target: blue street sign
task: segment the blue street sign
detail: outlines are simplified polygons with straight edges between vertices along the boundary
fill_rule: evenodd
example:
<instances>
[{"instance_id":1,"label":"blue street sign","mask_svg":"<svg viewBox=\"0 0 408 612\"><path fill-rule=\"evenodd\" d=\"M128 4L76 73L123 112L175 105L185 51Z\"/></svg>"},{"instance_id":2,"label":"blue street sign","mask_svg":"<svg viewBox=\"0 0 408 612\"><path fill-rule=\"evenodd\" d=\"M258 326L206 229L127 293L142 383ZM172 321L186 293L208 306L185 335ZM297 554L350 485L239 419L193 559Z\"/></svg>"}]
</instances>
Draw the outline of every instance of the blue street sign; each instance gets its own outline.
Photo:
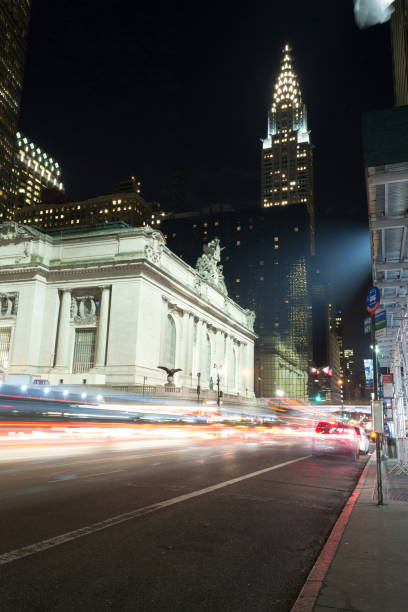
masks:
<instances>
[{"instance_id":1,"label":"blue street sign","mask_svg":"<svg viewBox=\"0 0 408 612\"><path fill-rule=\"evenodd\" d=\"M367 311L371 314L374 314L378 307L380 302L380 294L378 288L374 287L369 290L369 291L367 295L366 302L366 307Z\"/></svg>"}]
</instances>

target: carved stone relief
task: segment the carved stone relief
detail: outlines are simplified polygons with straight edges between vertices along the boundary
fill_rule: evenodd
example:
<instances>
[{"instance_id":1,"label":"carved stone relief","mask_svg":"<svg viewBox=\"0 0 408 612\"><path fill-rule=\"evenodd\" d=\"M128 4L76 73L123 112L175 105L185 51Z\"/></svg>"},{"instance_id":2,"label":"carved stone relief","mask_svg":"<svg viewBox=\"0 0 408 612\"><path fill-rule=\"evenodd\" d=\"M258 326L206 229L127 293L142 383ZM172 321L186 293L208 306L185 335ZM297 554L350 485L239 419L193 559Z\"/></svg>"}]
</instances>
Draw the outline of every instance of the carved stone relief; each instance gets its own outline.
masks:
<instances>
[{"instance_id":1,"label":"carved stone relief","mask_svg":"<svg viewBox=\"0 0 408 612\"><path fill-rule=\"evenodd\" d=\"M246 324L247 328L251 330L252 332L254 329L255 316L255 312L249 309L246 309L245 312L246 320Z\"/></svg>"},{"instance_id":2,"label":"carved stone relief","mask_svg":"<svg viewBox=\"0 0 408 612\"><path fill-rule=\"evenodd\" d=\"M71 318L75 323L84 324L96 323L99 315L99 296L93 295L89 295L77 296L73 295L71 299Z\"/></svg>"},{"instance_id":3,"label":"carved stone relief","mask_svg":"<svg viewBox=\"0 0 408 612\"><path fill-rule=\"evenodd\" d=\"M220 263L222 250L219 239L216 238L203 246L203 253L198 259L196 263L196 269L199 276L204 280L215 286L225 295L227 295L227 289L225 283L223 272L223 267Z\"/></svg>"},{"instance_id":4,"label":"carved stone relief","mask_svg":"<svg viewBox=\"0 0 408 612\"><path fill-rule=\"evenodd\" d=\"M164 238L161 233L156 231L152 231L150 239L149 244L145 245L144 252L146 259L154 264L159 266L161 263L162 254L164 250L165 246L165 242Z\"/></svg>"},{"instance_id":5,"label":"carved stone relief","mask_svg":"<svg viewBox=\"0 0 408 612\"><path fill-rule=\"evenodd\" d=\"M2 318L13 317L17 315L19 292L12 292L10 293L0 293L0 317Z\"/></svg>"},{"instance_id":6,"label":"carved stone relief","mask_svg":"<svg viewBox=\"0 0 408 612\"><path fill-rule=\"evenodd\" d=\"M0 224L0 242L16 241L21 240L27 240L27 238L32 238L32 235L22 226L12 221L8 221Z\"/></svg>"}]
</instances>

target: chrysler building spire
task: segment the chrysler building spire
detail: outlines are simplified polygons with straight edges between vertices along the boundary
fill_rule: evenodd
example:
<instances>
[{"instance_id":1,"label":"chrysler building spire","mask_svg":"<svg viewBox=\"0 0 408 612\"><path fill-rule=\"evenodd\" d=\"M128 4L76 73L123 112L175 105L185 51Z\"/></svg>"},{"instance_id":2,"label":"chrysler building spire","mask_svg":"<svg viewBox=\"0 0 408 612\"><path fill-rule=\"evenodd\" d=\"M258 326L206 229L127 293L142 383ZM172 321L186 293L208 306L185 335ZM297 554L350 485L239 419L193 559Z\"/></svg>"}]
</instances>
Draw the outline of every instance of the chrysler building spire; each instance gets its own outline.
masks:
<instances>
[{"instance_id":1,"label":"chrysler building spire","mask_svg":"<svg viewBox=\"0 0 408 612\"><path fill-rule=\"evenodd\" d=\"M262 183L261 206L266 208L276 206L282 206L294 204L305 204L313 218L312 150L310 139L310 133L308 129L306 107L302 100L298 77L294 69L292 51L289 44L285 44L282 51L281 67L275 84L272 102L268 115L267 135L262 141L263 145L262 156Z\"/></svg>"},{"instance_id":2,"label":"chrysler building spire","mask_svg":"<svg viewBox=\"0 0 408 612\"><path fill-rule=\"evenodd\" d=\"M277 107L281 107L285 104L298 108L301 104L301 93L298 78L293 68L293 61L291 55L291 48L287 43L283 50L283 57L281 63L281 69L276 82L272 106L272 111L276 113Z\"/></svg>"}]
</instances>

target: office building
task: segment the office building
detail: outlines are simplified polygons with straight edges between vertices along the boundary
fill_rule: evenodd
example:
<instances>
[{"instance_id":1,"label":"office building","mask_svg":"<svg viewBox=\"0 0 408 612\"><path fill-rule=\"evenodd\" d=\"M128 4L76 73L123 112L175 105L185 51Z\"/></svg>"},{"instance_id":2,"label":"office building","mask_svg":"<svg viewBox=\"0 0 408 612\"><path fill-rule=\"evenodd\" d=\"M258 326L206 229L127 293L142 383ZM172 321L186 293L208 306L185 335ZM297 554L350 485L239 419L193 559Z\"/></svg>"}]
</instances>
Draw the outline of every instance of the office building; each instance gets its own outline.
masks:
<instances>
[{"instance_id":1,"label":"office building","mask_svg":"<svg viewBox=\"0 0 408 612\"><path fill-rule=\"evenodd\" d=\"M177 214L165 214L152 221L153 225L159 221L171 249L192 266L199 255L203 245L215 237L219 238L223 246L223 267L227 286L232 297L239 304L256 312L256 330L257 334L255 376L257 392L267 397L275 396L276 389L284 390L285 396L301 399L308 399L308 370L312 356L311 325L311 298L309 278L310 260L310 220L307 208L302 205L275 208L236 210L227 205L215 205L205 209ZM285 364L284 368L279 370L278 363Z\"/></svg>"},{"instance_id":2,"label":"office building","mask_svg":"<svg viewBox=\"0 0 408 612\"><path fill-rule=\"evenodd\" d=\"M149 224L157 217L156 225L160 230L160 212L153 213L154 207L143 199L136 190L130 191L117 191L113 193L96 197L81 201L52 203L48 200L40 205L17 208L14 217L15 221L24 225L35 226L47 229L68 227L74 225L97 225L103 223L122 221L133 227Z\"/></svg>"},{"instance_id":3,"label":"office building","mask_svg":"<svg viewBox=\"0 0 408 612\"><path fill-rule=\"evenodd\" d=\"M61 171L59 163L21 133L17 131L16 138L16 146L13 169L12 186L12 200L14 205L14 209L29 207L34 207L42 203L44 190L52 190L64 193L64 188L61 178Z\"/></svg>"},{"instance_id":4,"label":"office building","mask_svg":"<svg viewBox=\"0 0 408 612\"><path fill-rule=\"evenodd\" d=\"M408 105L408 0L395 0L394 5L394 12L390 21L393 67L395 106Z\"/></svg>"},{"instance_id":5,"label":"office building","mask_svg":"<svg viewBox=\"0 0 408 612\"><path fill-rule=\"evenodd\" d=\"M341 378L344 373L344 352L343 347L344 343L343 336L343 315L341 310L337 308L332 304L328 304L328 319L329 330L332 331L337 341L339 349L339 354L340 364L338 373Z\"/></svg>"},{"instance_id":6,"label":"office building","mask_svg":"<svg viewBox=\"0 0 408 612\"><path fill-rule=\"evenodd\" d=\"M0 75L0 219L7 219L12 217L11 189L12 185L12 172L15 150L15 138L18 120L23 80L30 12L30 0L3 0L0 4L0 28L1 50Z\"/></svg>"}]
</instances>

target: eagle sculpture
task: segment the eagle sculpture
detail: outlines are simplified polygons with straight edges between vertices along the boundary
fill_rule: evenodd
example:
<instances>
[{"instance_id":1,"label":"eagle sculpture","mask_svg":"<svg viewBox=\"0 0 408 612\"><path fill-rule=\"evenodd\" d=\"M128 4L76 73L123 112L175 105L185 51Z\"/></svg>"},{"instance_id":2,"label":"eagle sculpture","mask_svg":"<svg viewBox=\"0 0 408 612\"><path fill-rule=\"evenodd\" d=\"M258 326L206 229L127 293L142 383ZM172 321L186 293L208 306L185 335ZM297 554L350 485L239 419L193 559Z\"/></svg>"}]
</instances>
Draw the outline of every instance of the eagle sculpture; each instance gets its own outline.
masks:
<instances>
[{"instance_id":1,"label":"eagle sculpture","mask_svg":"<svg viewBox=\"0 0 408 612\"><path fill-rule=\"evenodd\" d=\"M167 373L167 384L173 385L174 381L174 374L179 371L183 371L182 370L181 368L168 368L164 366L157 366L159 370L160 369L161 369Z\"/></svg>"}]
</instances>

